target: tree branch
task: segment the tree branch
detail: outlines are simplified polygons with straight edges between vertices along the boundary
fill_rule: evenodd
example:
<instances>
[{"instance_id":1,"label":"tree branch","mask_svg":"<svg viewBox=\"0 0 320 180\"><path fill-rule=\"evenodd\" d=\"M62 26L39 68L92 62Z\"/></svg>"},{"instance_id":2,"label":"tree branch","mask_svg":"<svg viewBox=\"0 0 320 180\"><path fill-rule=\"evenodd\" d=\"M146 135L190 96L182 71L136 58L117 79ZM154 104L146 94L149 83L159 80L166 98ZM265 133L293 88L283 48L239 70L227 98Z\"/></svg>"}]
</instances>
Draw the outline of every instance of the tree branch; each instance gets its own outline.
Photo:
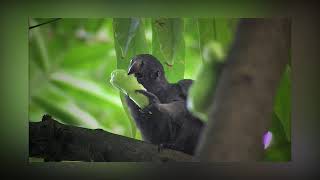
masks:
<instances>
[{"instance_id":1,"label":"tree branch","mask_svg":"<svg viewBox=\"0 0 320 180\"><path fill-rule=\"evenodd\" d=\"M56 121L46 114L40 122L30 122L29 127L30 132L29 135L29 155L32 157L39 157L43 158L47 161L75 160L78 161L123 161L127 162L132 161L152 161L156 162L177 161L192 161L192 156L176 151L168 149L163 149L159 151L158 146L141 141L110 133L97 129L95 130L65 125Z\"/></svg>"},{"instance_id":2,"label":"tree branch","mask_svg":"<svg viewBox=\"0 0 320 180\"><path fill-rule=\"evenodd\" d=\"M245 19L240 22L236 38L227 58L227 63L220 77L211 109L208 123L197 151L197 155L200 161L255 161L262 159L263 150L262 137L271 123L271 117L273 105L273 100L282 74L286 65L289 61L290 33L290 21L287 19Z\"/></svg>"}]
</instances>

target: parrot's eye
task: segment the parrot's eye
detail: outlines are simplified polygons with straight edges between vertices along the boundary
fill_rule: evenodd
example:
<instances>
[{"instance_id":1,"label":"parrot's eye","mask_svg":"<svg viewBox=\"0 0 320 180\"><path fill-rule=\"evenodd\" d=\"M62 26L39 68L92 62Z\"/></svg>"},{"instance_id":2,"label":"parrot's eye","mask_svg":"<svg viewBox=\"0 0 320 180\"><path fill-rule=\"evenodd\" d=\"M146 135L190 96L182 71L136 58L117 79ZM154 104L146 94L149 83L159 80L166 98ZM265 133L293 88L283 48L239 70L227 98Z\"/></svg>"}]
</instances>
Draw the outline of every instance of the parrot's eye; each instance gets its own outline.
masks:
<instances>
[{"instance_id":1,"label":"parrot's eye","mask_svg":"<svg viewBox=\"0 0 320 180\"><path fill-rule=\"evenodd\" d=\"M156 74L157 77L161 76L160 75L160 71L157 71Z\"/></svg>"}]
</instances>

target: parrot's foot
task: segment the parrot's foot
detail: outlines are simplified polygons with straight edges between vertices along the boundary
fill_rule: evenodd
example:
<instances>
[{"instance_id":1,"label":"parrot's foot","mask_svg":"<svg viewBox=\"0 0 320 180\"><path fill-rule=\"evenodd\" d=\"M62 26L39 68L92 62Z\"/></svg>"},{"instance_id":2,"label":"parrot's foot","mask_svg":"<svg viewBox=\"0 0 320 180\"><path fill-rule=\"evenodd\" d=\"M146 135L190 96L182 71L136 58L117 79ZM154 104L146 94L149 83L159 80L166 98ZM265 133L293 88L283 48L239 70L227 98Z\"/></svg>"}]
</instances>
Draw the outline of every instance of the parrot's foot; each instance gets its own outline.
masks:
<instances>
[{"instance_id":1,"label":"parrot's foot","mask_svg":"<svg viewBox=\"0 0 320 180\"><path fill-rule=\"evenodd\" d=\"M155 105L160 103L160 101L157 96L152 93L149 92L144 90L136 90L137 93L140 93L146 96L149 100L149 105L148 105L142 109L138 110L143 113L152 114L152 108L154 108L154 104Z\"/></svg>"},{"instance_id":2,"label":"parrot's foot","mask_svg":"<svg viewBox=\"0 0 320 180\"><path fill-rule=\"evenodd\" d=\"M143 90L136 90L135 92L145 95L149 100L150 102L150 104L156 103L160 103L160 101L157 96L150 92Z\"/></svg>"}]
</instances>

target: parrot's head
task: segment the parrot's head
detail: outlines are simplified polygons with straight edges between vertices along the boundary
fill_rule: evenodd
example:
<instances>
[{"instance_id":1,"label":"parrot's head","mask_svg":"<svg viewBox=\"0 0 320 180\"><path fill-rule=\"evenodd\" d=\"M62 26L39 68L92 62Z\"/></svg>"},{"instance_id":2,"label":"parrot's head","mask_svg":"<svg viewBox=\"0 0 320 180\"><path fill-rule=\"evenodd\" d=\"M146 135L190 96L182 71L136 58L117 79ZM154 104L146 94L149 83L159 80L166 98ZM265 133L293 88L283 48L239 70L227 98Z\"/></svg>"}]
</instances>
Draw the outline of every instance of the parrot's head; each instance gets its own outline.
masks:
<instances>
[{"instance_id":1,"label":"parrot's head","mask_svg":"<svg viewBox=\"0 0 320 180\"><path fill-rule=\"evenodd\" d=\"M140 84L141 84L149 91L162 85L166 85L167 81L164 74L164 70L162 64L153 56L149 54L139 54L132 58L128 71L128 75L134 74Z\"/></svg>"}]
</instances>

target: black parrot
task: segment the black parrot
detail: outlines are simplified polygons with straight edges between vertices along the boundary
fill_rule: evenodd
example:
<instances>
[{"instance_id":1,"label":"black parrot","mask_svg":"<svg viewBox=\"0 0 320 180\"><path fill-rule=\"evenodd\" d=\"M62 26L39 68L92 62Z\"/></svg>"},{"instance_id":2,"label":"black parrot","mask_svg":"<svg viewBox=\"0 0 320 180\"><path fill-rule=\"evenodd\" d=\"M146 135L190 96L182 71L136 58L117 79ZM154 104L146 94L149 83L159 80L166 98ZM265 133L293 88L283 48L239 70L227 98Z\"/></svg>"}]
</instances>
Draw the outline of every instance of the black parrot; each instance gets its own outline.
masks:
<instances>
[{"instance_id":1,"label":"black parrot","mask_svg":"<svg viewBox=\"0 0 320 180\"><path fill-rule=\"evenodd\" d=\"M184 152L193 155L201 132L204 125L202 121L195 117L188 111L186 106L188 90L194 80L186 79L180 80L178 83L172 84L166 80L162 64L153 56L148 54L141 54L136 56L131 60L128 74L134 74L140 84L144 86L147 91L140 90L136 91L143 94L149 98L150 104L142 110L127 96L126 99L130 112L138 128L141 132L143 140L158 145L161 147L169 148Z\"/></svg>"}]
</instances>

